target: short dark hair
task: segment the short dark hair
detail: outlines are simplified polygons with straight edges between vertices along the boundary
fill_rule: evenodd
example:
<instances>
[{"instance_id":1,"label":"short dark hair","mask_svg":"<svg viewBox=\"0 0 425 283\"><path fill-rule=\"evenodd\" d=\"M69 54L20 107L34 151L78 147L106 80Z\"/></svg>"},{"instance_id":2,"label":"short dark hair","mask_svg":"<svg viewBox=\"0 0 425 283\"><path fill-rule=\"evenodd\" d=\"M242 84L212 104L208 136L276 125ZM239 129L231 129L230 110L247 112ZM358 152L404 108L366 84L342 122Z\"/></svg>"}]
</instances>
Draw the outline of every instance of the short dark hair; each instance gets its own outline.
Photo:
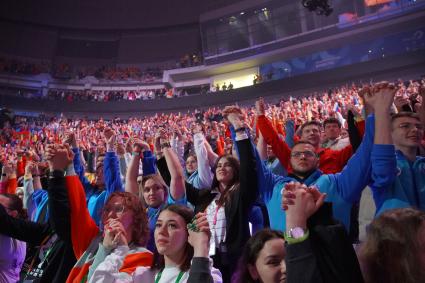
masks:
<instances>
[{"instance_id":1,"label":"short dark hair","mask_svg":"<svg viewBox=\"0 0 425 283\"><path fill-rule=\"evenodd\" d=\"M420 118L418 114L414 112L410 112L405 111L401 112L391 115L391 121L392 123L397 119L405 117L412 118L417 120L420 121Z\"/></svg>"},{"instance_id":2,"label":"short dark hair","mask_svg":"<svg viewBox=\"0 0 425 283\"><path fill-rule=\"evenodd\" d=\"M341 123L338 119L333 117L328 117L330 118L325 119L323 123L323 127L325 128L327 124L337 124L340 129L342 127Z\"/></svg>"},{"instance_id":3,"label":"short dark hair","mask_svg":"<svg viewBox=\"0 0 425 283\"><path fill-rule=\"evenodd\" d=\"M263 229L254 234L247 242L243 250L242 255L239 260L237 269L232 278L232 282L239 283L253 283L257 282L251 276L248 270L248 265L250 264L254 266L259 254L263 248L266 243L270 240L276 239L280 239L284 240L283 234L279 231L267 229Z\"/></svg>"},{"instance_id":4,"label":"short dark hair","mask_svg":"<svg viewBox=\"0 0 425 283\"><path fill-rule=\"evenodd\" d=\"M318 127L320 129L322 126L320 122L313 120L311 121L309 121L301 125L300 131L301 135L305 127L313 125Z\"/></svg>"},{"instance_id":5,"label":"short dark hair","mask_svg":"<svg viewBox=\"0 0 425 283\"><path fill-rule=\"evenodd\" d=\"M314 148L316 148L311 142L303 140L298 140L300 141L296 142L292 148L292 149L296 146L302 144L306 144L310 145Z\"/></svg>"}]
</instances>

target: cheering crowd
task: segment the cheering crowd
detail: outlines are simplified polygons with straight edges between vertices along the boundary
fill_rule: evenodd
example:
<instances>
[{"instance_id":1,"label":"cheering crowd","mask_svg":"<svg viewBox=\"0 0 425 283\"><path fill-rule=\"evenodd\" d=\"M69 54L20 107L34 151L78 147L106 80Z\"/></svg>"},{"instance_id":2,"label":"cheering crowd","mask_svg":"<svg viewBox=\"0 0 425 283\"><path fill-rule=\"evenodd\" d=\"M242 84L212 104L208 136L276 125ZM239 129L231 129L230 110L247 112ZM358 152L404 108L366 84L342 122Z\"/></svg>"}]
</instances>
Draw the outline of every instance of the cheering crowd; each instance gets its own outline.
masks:
<instances>
[{"instance_id":1,"label":"cheering crowd","mask_svg":"<svg viewBox=\"0 0 425 283\"><path fill-rule=\"evenodd\" d=\"M274 105L268 105L261 97L250 109L233 106L174 114L157 114L151 117L107 120L68 119L61 117L17 117L4 123L0 137L1 180L0 187L0 282L270 282L425 282L425 102L425 80L391 83L383 82L365 86L347 86L298 98L289 97ZM368 226L366 239L359 244L358 226L359 201L366 186L371 189L376 209L375 218Z\"/></svg>"}]
</instances>

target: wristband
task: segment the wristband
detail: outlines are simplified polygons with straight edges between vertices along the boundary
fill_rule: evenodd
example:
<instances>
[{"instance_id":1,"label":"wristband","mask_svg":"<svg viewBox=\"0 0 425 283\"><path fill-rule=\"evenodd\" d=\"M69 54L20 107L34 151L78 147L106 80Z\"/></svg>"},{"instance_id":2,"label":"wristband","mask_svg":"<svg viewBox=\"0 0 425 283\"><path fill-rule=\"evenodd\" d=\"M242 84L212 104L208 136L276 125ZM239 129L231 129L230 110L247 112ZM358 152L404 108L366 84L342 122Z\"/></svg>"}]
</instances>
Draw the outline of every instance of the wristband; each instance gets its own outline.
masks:
<instances>
[{"instance_id":1,"label":"wristband","mask_svg":"<svg viewBox=\"0 0 425 283\"><path fill-rule=\"evenodd\" d=\"M307 229L302 237L298 238L293 238L290 232L285 233L285 241L289 244L293 244L300 243L306 240L309 236L309 230Z\"/></svg>"},{"instance_id":2,"label":"wristband","mask_svg":"<svg viewBox=\"0 0 425 283\"><path fill-rule=\"evenodd\" d=\"M8 175L6 173L2 173L2 176L5 177Z\"/></svg>"},{"instance_id":3,"label":"wristband","mask_svg":"<svg viewBox=\"0 0 425 283\"><path fill-rule=\"evenodd\" d=\"M65 172L62 170L54 170L50 172L49 173L49 177L52 178L63 178L65 176Z\"/></svg>"},{"instance_id":4,"label":"wristband","mask_svg":"<svg viewBox=\"0 0 425 283\"><path fill-rule=\"evenodd\" d=\"M166 148L170 148L171 146L172 145L168 142L165 142L161 144L161 149Z\"/></svg>"},{"instance_id":5,"label":"wristband","mask_svg":"<svg viewBox=\"0 0 425 283\"><path fill-rule=\"evenodd\" d=\"M242 132L246 131L246 127L241 127L237 129L235 129L236 134L238 132Z\"/></svg>"}]
</instances>

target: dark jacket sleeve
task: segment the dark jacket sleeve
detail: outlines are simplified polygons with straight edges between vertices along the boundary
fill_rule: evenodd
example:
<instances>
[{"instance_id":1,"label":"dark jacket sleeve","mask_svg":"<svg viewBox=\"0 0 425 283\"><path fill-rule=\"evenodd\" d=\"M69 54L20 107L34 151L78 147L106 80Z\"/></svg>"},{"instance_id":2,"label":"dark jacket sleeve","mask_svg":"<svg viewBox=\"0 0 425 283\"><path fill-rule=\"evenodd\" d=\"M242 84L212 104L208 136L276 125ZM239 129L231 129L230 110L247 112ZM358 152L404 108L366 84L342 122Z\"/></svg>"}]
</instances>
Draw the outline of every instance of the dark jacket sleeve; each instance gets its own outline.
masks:
<instances>
[{"instance_id":1,"label":"dark jacket sleeve","mask_svg":"<svg viewBox=\"0 0 425 283\"><path fill-rule=\"evenodd\" d=\"M68 194L66 188L65 177L56 177L49 180L48 198L49 220L52 227L57 234L60 238L67 242L72 240L71 239L70 207L68 198Z\"/></svg>"},{"instance_id":2,"label":"dark jacket sleeve","mask_svg":"<svg viewBox=\"0 0 425 283\"><path fill-rule=\"evenodd\" d=\"M245 139L236 142L239 154L240 164L240 189L241 199L243 203L245 209L250 209L257 199L258 197L258 192L256 162L253 145L250 139Z\"/></svg>"},{"instance_id":3,"label":"dark jacket sleeve","mask_svg":"<svg viewBox=\"0 0 425 283\"><path fill-rule=\"evenodd\" d=\"M349 110L347 116L348 132L350 144L352 145L352 150L353 154L355 153L360 144L362 140L362 138L356 126L354 116L352 112L350 111Z\"/></svg>"},{"instance_id":4,"label":"dark jacket sleeve","mask_svg":"<svg viewBox=\"0 0 425 283\"><path fill-rule=\"evenodd\" d=\"M317 267L312 269L319 269L323 282L330 282L359 283L364 282L357 257L353 247L345 229L341 223L335 221L332 216L332 207L331 203L325 203L308 221L308 228L310 232L309 239L313 253L316 258ZM311 282L309 281L296 281L299 282ZM297 266L300 268L307 270L303 267ZM318 282L315 280L312 282Z\"/></svg>"},{"instance_id":5,"label":"dark jacket sleeve","mask_svg":"<svg viewBox=\"0 0 425 283\"><path fill-rule=\"evenodd\" d=\"M39 245L43 241L45 237L51 234L52 229L51 229L49 224L42 224L20 219L8 215L4 207L0 204L0 233L6 236L22 241L26 242L33 245Z\"/></svg>"},{"instance_id":6,"label":"dark jacket sleeve","mask_svg":"<svg viewBox=\"0 0 425 283\"><path fill-rule=\"evenodd\" d=\"M187 200L192 204L196 206L200 204L201 199L199 197L208 193L208 190L199 190L193 187L193 185L185 181L185 184ZM156 164L157 168L165 183L169 186L171 181L171 176L167 165L164 157L158 159Z\"/></svg>"},{"instance_id":7,"label":"dark jacket sleeve","mask_svg":"<svg viewBox=\"0 0 425 283\"><path fill-rule=\"evenodd\" d=\"M165 183L169 186L171 181L171 177L166 161L164 157L159 158L156 163L157 167L157 168Z\"/></svg>"},{"instance_id":8,"label":"dark jacket sleeve","mask_svg":"<svg viewBox=\"0 0 425 283\"><path fill-rule=\"evenodd\" d=\"M250 236L248 217L249 211L257 198L258 192L256 164L256 158L254 154L253 147L250 139L246 139L235 142L236 143L240 157L240 188L234 192L231 198L231 202L225 206L226 220L226 243L229 255L239 257L246 242Z\"/></svg>"},{"instance_id":9,"label":"dark jacket sleeve","mask_svg":"<svg viewBox=\"0 0 425 283\"><path fill-rule=\"evenodd\" d=\"M188 283L197 283L201 282L206 283L210 283L214 282L212 275L211 276L210 263L209 258L193 257L192 262L189 272L189 276L187 282Z\"/></svg>"},{"instance_id":10,"label":"dark jacket sleeve","mask_svg":"<svg viewBox=\"0 0 425 283\"><path fill-rule=\"evenodd\" d=\"M311 247L310 238L300 243L292 244L286 244L286 254L285 258L286 266L286 282L289 283L299 282L308 283L319 283L323 282L315 255Z\"/></svg>"}]
</instances>

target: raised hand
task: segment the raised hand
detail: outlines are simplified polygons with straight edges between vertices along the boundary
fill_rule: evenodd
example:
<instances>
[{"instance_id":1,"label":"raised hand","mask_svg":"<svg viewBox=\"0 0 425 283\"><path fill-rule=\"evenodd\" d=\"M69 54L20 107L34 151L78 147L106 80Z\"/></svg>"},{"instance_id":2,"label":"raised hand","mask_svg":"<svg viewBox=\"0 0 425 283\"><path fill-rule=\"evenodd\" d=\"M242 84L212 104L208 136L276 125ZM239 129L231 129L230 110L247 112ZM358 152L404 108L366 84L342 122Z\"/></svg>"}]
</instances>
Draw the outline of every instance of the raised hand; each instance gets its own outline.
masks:
<instances>
[{"instance_id":1,"label":"raised hand","mask_svg":"<svg viewBox=\"0 0 425 283\"><path fill-rule=\"evenodd\" d=\"M46 158L48 161L50 171L59 170L64 171L73 161L73 154L68 145L51 144L46 147Z\"/></svg>"},{"instance_id":2,"label":"raised hand","mask_svg":"<svg viewBox=\"0 0 425 283\"><path fill-rule=\"evenodd\" d=\"M408 98L401 96L396 96L394 100L394 103L398 111L402 111L404 105L410 105L410 102Z\"/></svg>"},{"instance_id":3,"label":"raised hand","mask_svg":"<svg viewBox=\"0 0 425 283\"><path fill-rule=\"evenodd\" d=\"M194 248L194 256L201 257L207 257L209 250L209 243L211 234L207 218L205 213L198 213L195 217L191 224L188 225L188 231L189 235L188 240L189 244Z\"/></svg>"},{"instance_id":4,"label":"raised hand","mask_svg":"<svg viewBox=\"0 0 425 283\"><path fill-rule=\"evenodd\" d=\"M257 116L264 115L265 115L265 105L264 100L261 96L255 103L255 113Z\"/></svg>"},{"instance_id":5,"label":"raised hand","mask_svg":"<svg viewBox=\"0 0 425 283\"><path fill-rule=\"evenodd\" d=\"M117 154L121 156L123 156L125 153L126 152L125 147L123 143L118 143L117 146Z\"/></svg>"},{"instance_id":6,"label":"raised hand","mask_svg":"<svg viewBox=\"0 0 425 283\"><path fill-rule=\"evenodd\" d=\"M236 106L226 106L224 110L223 111L223 115L225 119L229 121L230 124L236 129L240 128L244 126L244 115L240 108Z\"/></svg>"},{"instance_id":7,"label":"raised hand","mask_svg":"<svg viewBox=\"0 0 425 283\"><path fill-rule=\"evenodd\" d=\"M141 153L141 152L150 150L150 146L144 141L137 139L135 140L134 141L133 146L132 148L133 152Z\"/></svg>"},{"instance_id":8,"label":"raised hand","mask_svg":"<svg viewBox=\"0 0 425 283\"><path fill-rule=\"evenodd\" d=\"M32 173L34 169L34 163L32 162L27 162L26 166L25 167L25 175L31 175L34 173Z\"/></svg>"},{"instance_id":9,"label":"raised hand","mask_svg":"<svg viewBox=\"0 0 425 283\"><path fill-rule=\"evenodd\" d=\"M106 129L105 129L103 133L107 148L108 151L112 151L115 145L116 139L116 135L114 131L112 129L108 128Z\"/></svg>"},{"instance_id":10,"label":"raised hand","mask_svg":"<svg viewBox=\"0 0 425 283\"><path fill-rule=\"evenodd\" d=\"M67 132L64 137L63 142L64 144L68 144L74 148L78 147L77 146L77 143L75 133L71 132Z\"/></svg>"},{"instance_id":11,"label":"raised hand","mask_svg":"<svg viewBox=\"0 0 425 283\"><path fill-rule=\"evenodd\" d=\"M389 82L382 82L374 85L371 92L364 96L365 102L370 106L376 111L388 111L393 103L395 94L397 92L397 88L392 84L387 83Z\"/></svg>"},{"instance_id":12,"label":"raised hand","mask_svg":"<svg viewBox=\"0 0 425 283\"><path fill-rule=\"evenodd\" d=\"M282 201L282 206L286 211L286 215L287 227L301 227L306 228L306 224L309 217L310 217L323 205L326 194L321 193L316 187L308 188L303 184L292 182L285 185Z\"/></svg>"}]
</instances>

